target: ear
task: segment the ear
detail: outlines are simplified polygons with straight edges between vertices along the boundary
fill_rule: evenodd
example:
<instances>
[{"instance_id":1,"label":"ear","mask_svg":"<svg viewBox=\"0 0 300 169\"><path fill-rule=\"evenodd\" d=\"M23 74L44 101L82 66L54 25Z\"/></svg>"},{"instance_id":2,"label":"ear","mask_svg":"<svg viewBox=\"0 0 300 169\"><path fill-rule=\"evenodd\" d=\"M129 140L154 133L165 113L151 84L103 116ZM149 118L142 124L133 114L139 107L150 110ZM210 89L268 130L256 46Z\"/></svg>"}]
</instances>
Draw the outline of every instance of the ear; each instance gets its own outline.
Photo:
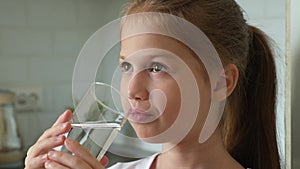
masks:
<instances>
[{"instance_id":1,"label":"ear","mask_svg":"<svg viewBox=\"0 0 300 169\"><path fill-rule=\"evenodd\" d=\"M238 81L239 76L239 72L237 66L233 64L229 64L224 67L224 71L220 72L220 77L217 82L213 90L213 99L216 100L220 101L226 99L234 90Z\"/></svg>"}]
</instances>

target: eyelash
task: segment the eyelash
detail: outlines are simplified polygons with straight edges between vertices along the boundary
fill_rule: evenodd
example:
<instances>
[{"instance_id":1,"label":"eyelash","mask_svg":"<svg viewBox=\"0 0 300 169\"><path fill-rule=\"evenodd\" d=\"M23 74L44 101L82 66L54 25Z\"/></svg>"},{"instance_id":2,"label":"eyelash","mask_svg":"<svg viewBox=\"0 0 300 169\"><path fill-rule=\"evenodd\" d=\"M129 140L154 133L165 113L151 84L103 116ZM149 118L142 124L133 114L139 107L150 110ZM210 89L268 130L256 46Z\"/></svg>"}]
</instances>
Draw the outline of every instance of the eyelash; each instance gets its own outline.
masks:
<instances>
[{"instance_id":1,"label":"eyelash","mask_svg":"<svg viewBox=\"0 0 300 169\"><path fill-rule=\"evenodd\" d=\"M156 73L163 73L167 72L167 67L164 65L160 63L155 63L157 62L153 63L150 69L151 72ZM160 69L158 71L154 70L156 69Z\"/></svg>"},{"instance_id":2,"label":"eyelash","mask_svg":"<svg viewBox=\"0 0 300 169\"><path fill-rule=\"evenodd\" d=\"M149 71L155 73L163 73L167 72L167 66L164 66L166 65L159 63L155 62L149 67L151 68L148 68ZM127 62L122 62L120 65L120 66L122 70L122 72L132 72L133 70L133 68L131 64Z\"/></svg>"}]
</instances>

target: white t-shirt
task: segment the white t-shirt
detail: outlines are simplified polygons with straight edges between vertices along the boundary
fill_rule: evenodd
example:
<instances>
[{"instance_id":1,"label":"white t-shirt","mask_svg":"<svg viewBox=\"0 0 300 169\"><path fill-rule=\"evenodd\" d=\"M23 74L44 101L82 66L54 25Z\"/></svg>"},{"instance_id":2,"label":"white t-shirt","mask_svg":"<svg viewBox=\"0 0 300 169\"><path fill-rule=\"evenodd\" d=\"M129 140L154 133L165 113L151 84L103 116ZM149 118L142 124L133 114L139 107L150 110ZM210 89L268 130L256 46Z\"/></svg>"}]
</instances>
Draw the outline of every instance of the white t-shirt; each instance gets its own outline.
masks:
<instances>
[{"instance_id":1,"label":"white t-shirt","mask_svg":"<svg viewBox=\"0 0 300 169\"><path fill-rule=\"evenodd\" d=\"M127 162L123 162L117 163L114 165L108 168L109 169L149 169L151 166L154 160L158 155L159 154L154 154L154 155L141 159L135 161Z\"/></svg>"},{"instance_id":2,"label":"white t-shirt","mask_svg":"<svg viewBox=\"0 0 300 169\"><path fill-rule=\"evenodd\" d=\"M149 156L149 157L134 161L128 162L123 162L117 163L114 165L108 168L109 169L149 169L151 166L154 160L158 155L159 154L155 154L151 156ZM250 168L245 168L248 169L252 169Z\"/></svg>"}]
</instances>

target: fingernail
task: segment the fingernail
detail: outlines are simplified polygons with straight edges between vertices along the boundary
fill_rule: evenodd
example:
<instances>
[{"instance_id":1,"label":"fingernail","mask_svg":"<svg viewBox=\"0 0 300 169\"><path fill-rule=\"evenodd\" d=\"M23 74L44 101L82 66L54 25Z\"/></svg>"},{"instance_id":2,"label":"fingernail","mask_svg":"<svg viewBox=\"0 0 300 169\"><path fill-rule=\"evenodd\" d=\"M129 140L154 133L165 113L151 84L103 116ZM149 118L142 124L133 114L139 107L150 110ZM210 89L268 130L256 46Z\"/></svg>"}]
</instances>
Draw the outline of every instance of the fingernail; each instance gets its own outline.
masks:
<instances>
[{"instance_id":1,"label":"fingernail","mask_svg":"<svg viewBox=\"0 0 300 169\"><path fill-rule=\"evenodd\" d=\"M69 122L64 122L66 123L63 123L62 127L63 125L63 128L66 128L69 124Z\"/></svg>"},{"instance_id":2,"label":"fingernail","mask_svg":"<svg viewBox=\"0 0 300 169\"><path fill-rule=\"evenodd\" d=\"M47 159L49 156L50 158L55 156L55 152L53 151L49 151L47 155Z\"/></svg>"},{"instance_id":3,"label":"fingernail","mask_svg":"<svg viewBox=\"0 0 300 169\"><path fill-rule=\"evenodd\" d=\"M64 116L69 112L71 111L68 109L64 111L60 116Z\"/></svg>"},{"instance_id":4,"label":"fingernail","mask_svg":"<svg viewBox=\"0 0 300 169\"><path fill-rule=\"evenodd\" d=\"M72 141L71 139L67 139L63 142L65 142L65 144L69 144L73 142Z\"/></svg>"},{"instance_id":5,"label":"fingernail","mask_svg":"<svg viewBox=\"0 0 300 169\"><path fill-rule=\"evenodd\" d=\"M51 166L51 161L49 160L47 160L44 165L45 165L45 168L50 168Z\"/></svg>"},{"instance_id":6,"label":"fingernail","mask_svg":"<svg viewBox=\"0 0 300 169\"><path fill-rule=\"evenodd\" d=\"M69 138L65 139L64 144L68 147L73 145L75 141L71 139L67 139Z\"/></svg>"},{"instance_id":7,"label":"fingernail","mask_svg":"<svg viewBox=\"0 0 300 169\"><path fill-rule=\"evenodd\" d=\"M72 113L72 111L68 109L64 112L66 113L70 113L68 112Z\"/></svg>"},{"instance_id":8,"label":"fingernail","mask_svg":"<svg viewBox=\"0 0 300 169\"><path fill-rule=\"evenodd\" d=\"M63 141L65 137L64 135L60 135L58 136L57 136L56 140L59 142Z\"/></svg>"}]
</instances>

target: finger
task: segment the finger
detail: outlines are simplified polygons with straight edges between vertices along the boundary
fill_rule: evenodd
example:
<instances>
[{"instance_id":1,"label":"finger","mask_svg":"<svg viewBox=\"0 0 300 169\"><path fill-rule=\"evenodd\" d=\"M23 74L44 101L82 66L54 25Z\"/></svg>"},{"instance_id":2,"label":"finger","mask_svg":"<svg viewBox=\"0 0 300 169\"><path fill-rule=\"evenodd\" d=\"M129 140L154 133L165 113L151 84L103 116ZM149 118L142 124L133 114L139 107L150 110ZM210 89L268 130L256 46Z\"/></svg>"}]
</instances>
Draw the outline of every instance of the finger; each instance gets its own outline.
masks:
<instances>
[{"instance_id":1,"label":"finger","mask_svg":"<svg viewBox=\"0 0 300 169\"><path fill-rule=\"evenodd\" d=\"M68 150L72 152L77 156L87 162L91 167L96 169L97 168L103 168L100 164L98 160L92 155L89 153L87 149L86 149L81 145L77 142L69 138L67 138L64 143L64 144Z\"/></svg>"},{"instance_id":2,"label":"finger","mask_svg":"<svg viewBox=\"0 0 300 169\"><path fill-rule=\"evenodd\" d=\"M59 117L53 125L54 126L60 123L62 123L70 121L72 116L72 112L70 110L66 110L63 114L59 116Z\"/></svg>"},{"instance_id":3,"label":"finger","mask_svg":"<svg viewBox=\"0 0 300 169\"><path fill-rule=\"evenodd\" d=\"M58 124L46 130L38 140L39 141L44 139L47 138L53 137L64 134L70 131L71 127L71 126L70 122L66 122L64 123Z\"/></svg>"},{"instance_id":4,"label":"finger","mask_svg":"<svg viewBox=\"0 0 300 169\"><path fill-rule=\"evenodd\" d=\"M62 166L65 166L69 168L74 168L87 169L91 169L94 167L89 166L84 160L77 156L74 156L68 153L63 152L59 151L52 151L48 152L48 159L55 162L55 165L58 164ZM96 169L95 167L94 169Z\"/></svg>"},{"instance_id":5,"label":"finger","mask_svg":"<svg viewBox=\"0 0 300 169\"><path fill-rule=\"evenodd\" d=\"M106 166L108 165L109 161L108 157L105 156L104 155L100 161L100 164L105 167Z\"/></svg>"},{"instance_id":6,"label":"finger","mask_svg":"<svg viewBox=\"0 0 300 169\"><path fill-rule=\"evenodd\" d=\"M47 154L42 154L44 155L40 155L34 158L30 158L26 157L25 160L25 167L24 169L42 168L44 167L44 164L47 160Z\"/></svg>"},{"instance_id":7,"label":"finger","mask_svg":"<svg viewBox=\"0 0 300 169\"><path fill-rule=\"evenodd\" d=\"M33 146L28 150L27 155L28 159L33 158L41 154L44 154L56 147L62 145L63 145L64 142L66 138L64 135L61 135L57 137L53 137L49 138L39 141Z\"/></svg>"},{"instance_id":8,"label":"finger","mask_svg":"<svg viewBox=\"0 0 300 169\"><path fill-rule=\"evenodd\" d=\"M54 161L48 160L44 163L46 164L43 166L47 169L68 169L68 168Z\"/></svg>"}]
</instances>

